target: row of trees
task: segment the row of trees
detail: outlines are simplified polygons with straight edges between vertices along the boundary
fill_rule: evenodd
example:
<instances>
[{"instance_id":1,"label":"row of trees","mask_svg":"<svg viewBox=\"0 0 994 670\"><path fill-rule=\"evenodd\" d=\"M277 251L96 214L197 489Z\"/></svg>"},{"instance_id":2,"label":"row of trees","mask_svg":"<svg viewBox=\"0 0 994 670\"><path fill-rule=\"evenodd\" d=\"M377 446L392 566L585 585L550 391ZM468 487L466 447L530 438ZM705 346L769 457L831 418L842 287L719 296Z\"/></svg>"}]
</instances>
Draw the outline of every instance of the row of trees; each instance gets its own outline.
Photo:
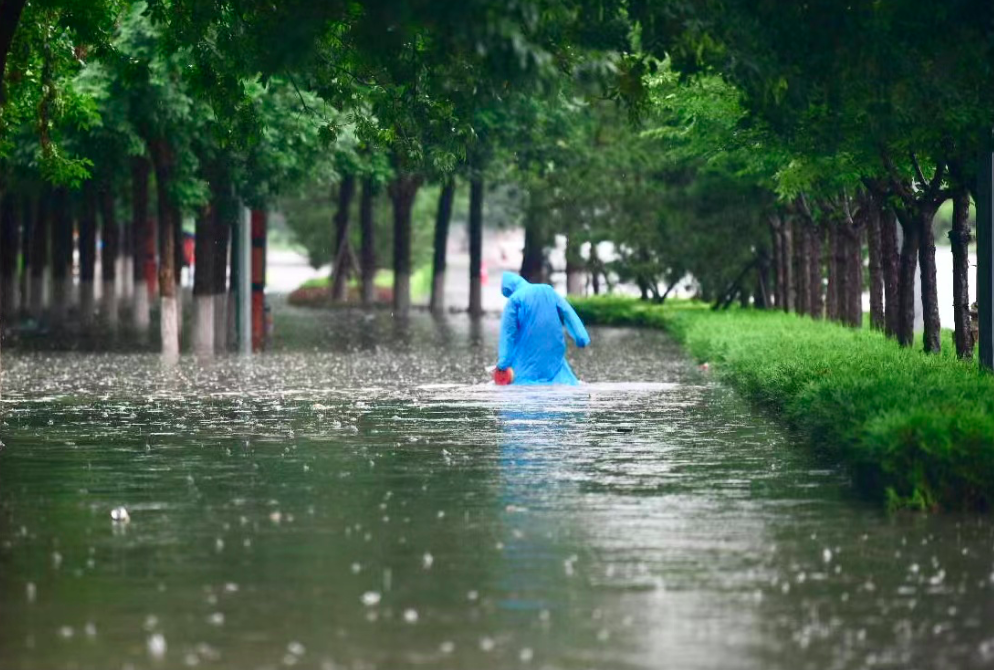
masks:
<instances>
[{"instance_id":1,"label":"row of trees","mask_svg":"<svg viewBox=\"0 0 994 670\"><path fill-rule=\"evenodd\" d=\"M785 6L747 0L717 0L705 2L633 3L627 14L633 25L631 53L618 61L617 96L636 128L617 131L602 150L572 153L576 184L561 174L541 182L559 192L557 208L572 225L586 225L590 240L611 239L623 255L616 273L639 283L645 297L665 298L668 289L688 272L698 281L700 294L722 306L736 299L861 326L863 289L870 290L870 323L909 347L914 343L915 275L920 272L924 351L941 350L935 255L935 214L944 203L952 202L950 242L954 259L955 344L958 356L971 357L973 346L969 297L970 204L977 194L977 157L989 149L994 119L994 10L989 3L961 1L935 6L909 0L895 3L818 1ZM604 125L586 133L595 146L604 136ZM588 201L586 218L569 209Z\"/></svg>"},{"instance_id":2,"label":"row of trees","mask_svg":"<svg viewBox=\"0 0 994 670\"><path fill-rule=\"evenodd\" d=\"M936 353L941 347L935 259L934 215L945 201L953 201L953 223L949 238L953 253L956 348L960 357L972 356L968 287L969 204L977 184L977 156L987 149L994 120L994 82L989 64L994 53L994 9L987 3L964 0L936 6L911 0L895 3L817 1L786 6L735 0L669 5L666 12L647 7L638 13L645 51L667 55L682 74L699 78L717 74L737 92L742 112L731 134L717 136L723 156L744 151L757 182L777 197L769 218L774 241L770 254L776 270L776 302L782 307L860 325L864 252L868 258L872 326L886 330L906 346L913 343L915 271L920 269L924 350ZM824 297L822 277L829 279Z\"/></svg>"},{"instance_id":3,"label":"row of trees","mask_svg":"<svg viewBox=\"0 0 994 670\"><path fill-rule=\"evenodd\" d=\"M156 249L164 350L176 350L177 241L184 216L197 220L196 296L222 314L231 226L241 202L264 208L279 195L320 192L336 197L329 247L310 245L313 259L334 261L333 295L343 298L349 274L360 275L364 301L371 301L374 270L389 257L394 271L394 308L403 313L410 307L413 210L427 184L435 201L432 308L444 310L445 242L460 182L467 186L471 270L470 312L480 313L481 229L488 183L518 195L505 213L525 227L524 276L545 280L545 254L557 236L565 236L568 290L629 280L647 297L662 301L683 277L693 276L701 296L724 305L736 298L860 326L862 289L871 288L871 323L907 345L914 343L914 277L920 268L925 351L940 350L933 219L941 204L952 200L957 352L972 354L968 297L969 204L976 180L975 162L993 127L994 77L988 67L994 47L992 7L973 0L943 4L816 1L786 7L743 0L644 3L594 0L407 2L258 3L253 0L102 2L0 0L0 106L1 298L8 305L16 271L25 272L29 306L47 262L55 284L53 314L57 321L76 222L82 287L92 280L95 238L101 238L103 280L114 282L118 256L133 258L134 296L130 310L136 328L148 327L148 305L143 300L149 249ZM386 255L374 209L381 199L390 201L390 253ZM216 338L198 328L200 349Z\"/></svg>"},{"instance_id":4,"label":"row of trees","mask_svg":"<svg viewBox=\"0 0 994 670\"><path fill-rule=\"evenodd\" d=\"M359 270L368 302L377 263L372 210L378 193L391 201L395 310L406 313L410 305L412 213L418 192L428 182L440 185L439 239L444 241L456 177L467 179L470 194L471 312L479 314L483 180L503 140L528 118L531 94L554 101L561 78L582 60L573 50L583 43L585 60L606 44L619 48L621 34L581 31L582 2L543 7L526 3L516 8L482 0L445 8L429 3L321 3L321 7L257 5L253 2L130 2L122 0L89 3L2 1L2 25L0 190L3 194L4 306L9 319L19 271L24 278L22 311L41 317L44 276L52 276L52 302L46 317L55 326L65 321L74 244L80 257L80 315L85 326L90 320L98 238L108 325L117 323L116 295L129 293L131 322L140 333L149 327L148 283L157 283L163 351L178 352L178 282L183 219L196 219L197 350L212 350L217 339L209 327L223 312L232 226L242 203L265 208L279 194L336 181L334 294L341 296L348 273ZM359 200L360 250L351 249L349 204ZM435 287L441 287L445 268L444 243L435 257ZM122 270L133 277L134 291L111 290ZM443 295L437 290L432 306L443 309ZM131 270L123 270L116 257L130 259ZM147 270L157 262L157 277Z\"/></svg>"}]
</instances>

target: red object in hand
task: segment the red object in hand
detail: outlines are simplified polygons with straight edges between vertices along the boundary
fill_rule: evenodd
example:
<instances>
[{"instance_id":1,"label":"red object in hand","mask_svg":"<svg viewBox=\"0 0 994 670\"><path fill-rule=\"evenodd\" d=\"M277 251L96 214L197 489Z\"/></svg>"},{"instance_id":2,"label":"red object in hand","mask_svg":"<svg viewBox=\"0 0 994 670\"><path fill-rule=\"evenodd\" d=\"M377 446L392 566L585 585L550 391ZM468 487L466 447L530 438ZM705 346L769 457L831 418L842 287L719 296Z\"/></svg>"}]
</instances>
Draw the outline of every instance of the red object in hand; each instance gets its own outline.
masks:
<instances>
[{"instance_id":1,"label":"red object in hand","mask_svg":"<svg viewBox=\"0 0 994 670\"><path fill-rule=\"evenodd\" d=\"M509 385L513 382L514 376L513 368L507 368L506 370L502 370L495 368L493 374L493 378L496 385Z\"/></svg>"}]
</instances>

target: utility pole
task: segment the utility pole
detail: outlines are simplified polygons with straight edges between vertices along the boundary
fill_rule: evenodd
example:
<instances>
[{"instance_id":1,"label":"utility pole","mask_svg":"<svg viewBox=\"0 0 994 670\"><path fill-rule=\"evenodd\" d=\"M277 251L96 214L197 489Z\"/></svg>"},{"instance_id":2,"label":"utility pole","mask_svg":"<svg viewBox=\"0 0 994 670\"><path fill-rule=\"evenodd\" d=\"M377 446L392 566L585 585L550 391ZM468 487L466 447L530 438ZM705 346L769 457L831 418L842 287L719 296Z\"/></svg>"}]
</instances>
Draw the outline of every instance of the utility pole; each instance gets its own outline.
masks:
<instances>
[{"instance_id":1,"label":"utility pole","mask_svg":"<svg viewBox=\"0 0 994 670\"><path fill-rule=\"evenodd\" d=\"M976 206L977 214L977 287L979 326L979 348L981 365L990 370L994 370L994 154L990 143L981 154Z\"/></svg>"}]
</instances>

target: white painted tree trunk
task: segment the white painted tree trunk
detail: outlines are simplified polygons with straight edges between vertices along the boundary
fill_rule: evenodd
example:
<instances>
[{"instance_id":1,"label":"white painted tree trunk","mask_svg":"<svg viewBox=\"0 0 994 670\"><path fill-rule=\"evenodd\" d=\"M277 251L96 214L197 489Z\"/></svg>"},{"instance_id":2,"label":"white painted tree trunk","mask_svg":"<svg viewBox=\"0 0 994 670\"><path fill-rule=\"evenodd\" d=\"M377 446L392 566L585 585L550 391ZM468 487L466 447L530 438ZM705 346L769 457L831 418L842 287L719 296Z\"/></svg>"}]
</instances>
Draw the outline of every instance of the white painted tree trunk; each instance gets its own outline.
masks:
<instances>
[{"instance_id":1,"label":"white painted tree trunk","mask_svg":"<svg viewBox=\"0 0 994 670\"><path fill-rule=\"evenodd\" d=\"M215 297L211 295L195 295L194 299L196 318L195 316L193 347L195 352L198 356L209 357L213 356L215 347L215 336L214 332L215 322L214 310L215 306Z\"/></svg>"},{"instance_id":2,"label":"white painted tree trunk","mask_svg":"<svg viewBox=\"0 0 994 670\"><path fill-rule=\"evenodd\" d=\"M178 284L176 287L176 295L175 295L177 307L177 332L182 334L183 324L183 291L182 284Z\"/></svg>"},{"instance_id":3,"label":"white painted tree trunk","mask_svg":"<svg viewBox=\"0 0 994 670\"><path fill-rule=\"evenodd\" d=\"M178 303L176 297L164 297L160 298L160 329L162 344L162 353L165 358L170 359L179 358L179 334Z\"/></svg>"},{"instance_id":4,"label":"white painted tree trunk","mask_svg":"<svg viewBox=\"0 0 994 670\"><path fill-rule=\"evenodd\" d=\"M85 282L81 282L79 291L80 321L81 326L85 329L92 328L95 312L95 286L94 282L89 281Z\"/></svg>"},{"instance_id":5,"label":"white painted tree trunk","mask_svg":"<svg viewBox=\"0 0 994 670\"><path fill-rule=\"evenodd\" d=\"M100 310L103 322L109 330L116 331L119 323L119 314L118 310L119 300L119 295L117 289L121 282L109 281L105 280L102 285L101 308Z\"/></svg>"},{"instance_id":6,"label":"white painted tree trunk","mask_svg":"<svg viewBox=\"0 0 994 670\"><path fill-rule=\"evenodd\" d=\"M133 326L135 331L141 335L146 335L150 328L150 303L147 282L143 281L137 281L134 285L134 294L132 317Z\"/></svg>"},{"instance_id":7,"label":"white painted tree trunk","mask_svg":"<svg viewBox=\"0 0 994 670\"><path fill-rule=\"evenodd\" d=\"M215 351L222 354L228 350L228 325L227 308L228 302L226 293L221 293L213 295L214 306L213 310L214 322L214 343Z\"/></svg>"}]
</instances>

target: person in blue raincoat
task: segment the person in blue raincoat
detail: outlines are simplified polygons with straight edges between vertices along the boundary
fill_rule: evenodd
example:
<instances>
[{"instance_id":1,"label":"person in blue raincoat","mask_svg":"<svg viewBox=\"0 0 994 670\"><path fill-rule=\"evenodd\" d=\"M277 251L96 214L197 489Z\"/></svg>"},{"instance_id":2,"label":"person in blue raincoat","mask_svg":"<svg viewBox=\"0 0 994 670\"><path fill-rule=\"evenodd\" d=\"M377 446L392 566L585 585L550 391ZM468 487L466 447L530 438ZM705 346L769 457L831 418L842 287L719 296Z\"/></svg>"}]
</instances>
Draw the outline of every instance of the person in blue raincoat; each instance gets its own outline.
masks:
<instances>
[{"instance_id":1,"label":"person in blue raincoat","mask_svg":"<svg viewBox=\"0 0 994 670\"><path fill-rule=\"evenodd\" d=\"M582 322L568 302L556 293L552 287L544 284L532 284L512 272L504 272L502 278L502 294L509 299L503 313L499 344L497 367L499 371L513 370L513 384L563 384L576 385L580 383L565 358L566 348L563 325L578 347L586 347L590 342L590 338Z\"/></svg>"}]
</instances>

